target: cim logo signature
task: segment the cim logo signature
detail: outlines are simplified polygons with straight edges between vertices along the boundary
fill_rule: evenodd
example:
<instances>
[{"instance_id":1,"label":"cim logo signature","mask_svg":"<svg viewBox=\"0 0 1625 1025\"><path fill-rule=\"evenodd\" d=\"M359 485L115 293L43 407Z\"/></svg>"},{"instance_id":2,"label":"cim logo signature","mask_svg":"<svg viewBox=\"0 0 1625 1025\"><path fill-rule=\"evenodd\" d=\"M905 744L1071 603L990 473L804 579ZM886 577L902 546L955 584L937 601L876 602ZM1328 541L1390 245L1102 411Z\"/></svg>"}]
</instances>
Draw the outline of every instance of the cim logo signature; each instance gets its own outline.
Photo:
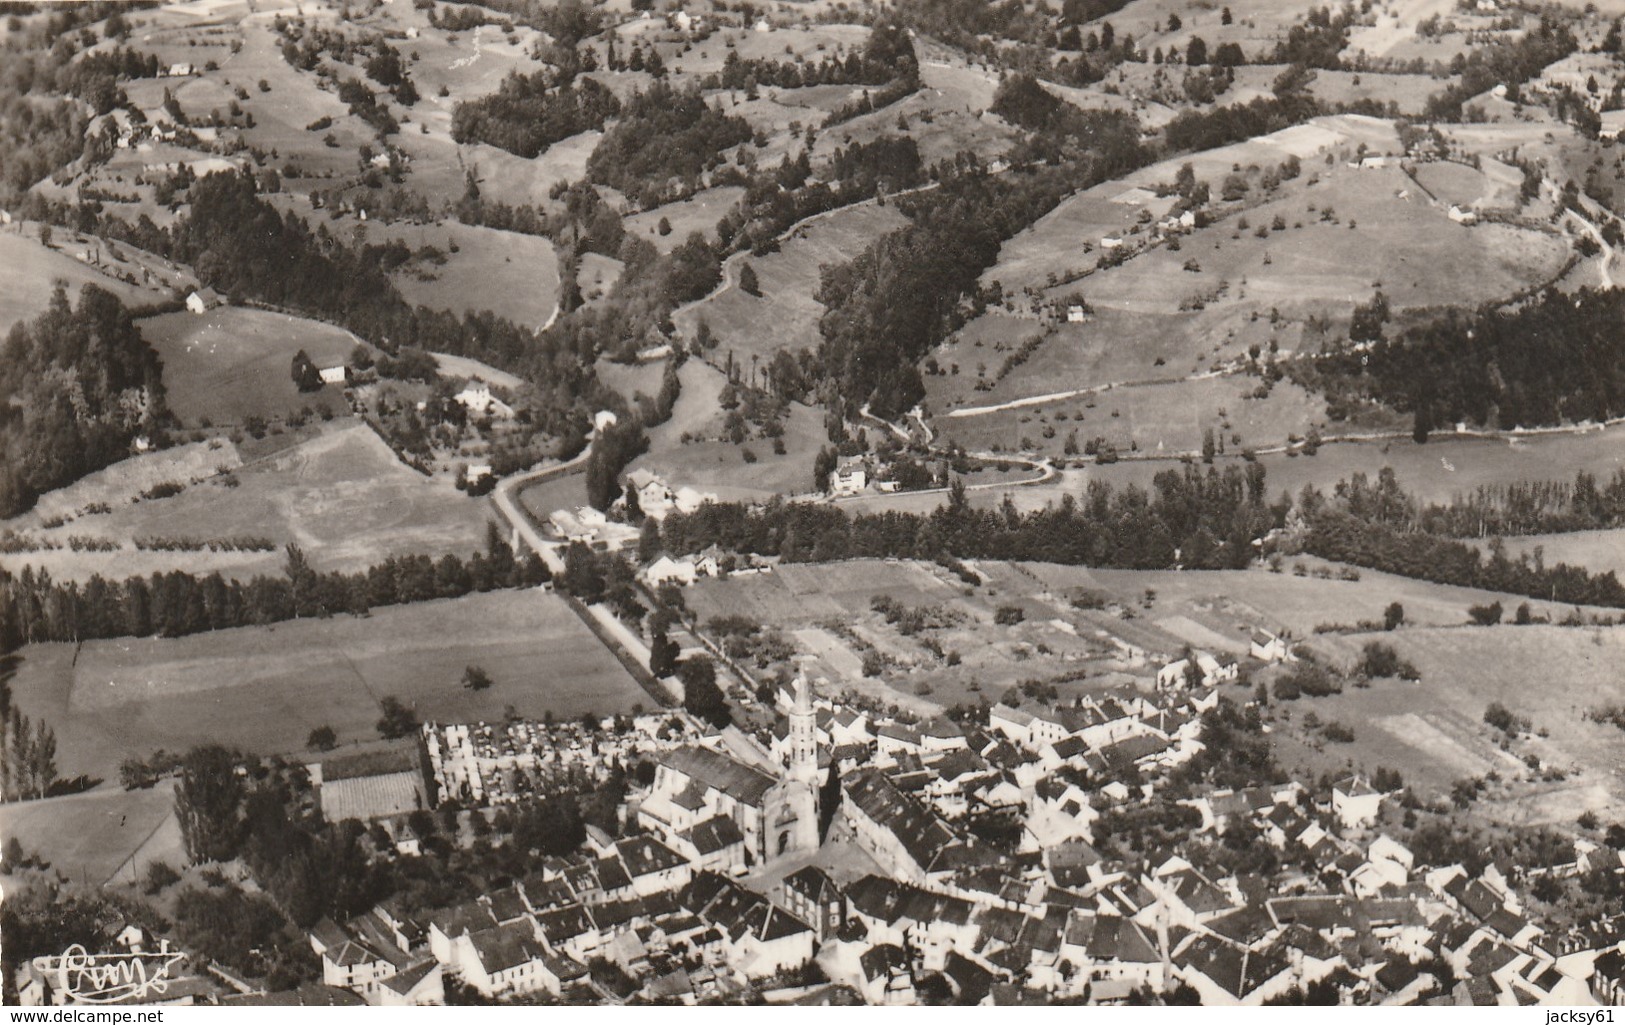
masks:
<instances>
[{"instance_id":1,"label":"cim logo signature","mask_svg":"<svg viewBox=\"0 0 1625 1025\"><path fill-rule=\"evenodd\" d=\"M33 959L33 966L49 979L59 993L79 1003L96 1004L138 1001L150 995L161 995L166 991L171 969L187 957L184 953L168 951L166 942L161 950L149 953L123 953L89 954L82 945L75 944L58 956L41 956Z\"/></svg>"}]
</instances>

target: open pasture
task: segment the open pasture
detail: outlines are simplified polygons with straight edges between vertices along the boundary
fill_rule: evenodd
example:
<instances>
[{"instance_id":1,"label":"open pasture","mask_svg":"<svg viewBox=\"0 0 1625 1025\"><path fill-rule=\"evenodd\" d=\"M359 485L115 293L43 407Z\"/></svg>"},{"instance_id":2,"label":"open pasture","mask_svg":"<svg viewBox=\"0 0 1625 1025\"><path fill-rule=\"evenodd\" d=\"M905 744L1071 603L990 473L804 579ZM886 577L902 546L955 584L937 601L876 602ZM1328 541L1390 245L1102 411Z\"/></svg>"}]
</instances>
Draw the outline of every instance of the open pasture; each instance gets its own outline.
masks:
<instances>
[{"instance_id":1,"label":"open pasture","mask_svg":"<svg viewBox=\"0 0 1625 1025\"><path fill-rule=\"evenodd\" d=\"M525 382L515 375L498 369L473 358L439 353L430 353L435 359L440 376L454 380L477 379L501 388L516 390L525 386Z\"/></svg>"},{"instance_id":2,"label":"open pasture","mask_svg":"<svg viewBox=\"0 0 1625 1025\"><path fill-rule=\"evenodd\" d=\"M399 222L369 227L369 241L376 244L387 239L400 241L414 250L431 245L442 251L445 263L413 260L392 275L392 280L408 302L458 314L485 311L537 330L553 316L559 293L559 266L553 245L547 238L448 221L427 225Z\"/></svg>"},{"instance_id":3,"label":"open pasture","mask_svg":"<svg viewBox=\"0 0 1625 1025\"><path fill-rule=\"evenodd\" d=\"M721 372L707 363L691 359L678 371L683 387L671 419L649 431L650 449L629 468L647 468L663 476L672 487L691 486L726 500L760 500L779 493L798 493L812 490L812 463L821 444L828 443L819 411L793 402L782 420L784 455L775 454L772 440L752 436L738 446L723 437L725 415L718 403L726 380ZM754 463L745 461L746 449L755 457Z\"/></svg>"},{"instance_id":4,"label":"open pasture","mask_svg":"<svg viewBox=\"0 0 1625 1025\"><path fill-rule=\"evenodd\" d=\"M703 191L685 200L660 206L626 218L624 224L626 232L652 243L663 255L684 243L692 233L698 233L709 242L715 244L715 229L717 222L737 205L746 192L742 186L724 186ZM664 219L670 230L662 236L658 227Z\"/></svg>"},{"instance_id":5,"label":"open pasture","mask_svg":"<svg viewBox=\"0 0 1625 1025\"><path fill-rule=\"evenodd\" d=\"M371 429L352 420L321 425L310 439L241 466L230 460L230 447L205 455L233 468L231 473L186 486L180 494L159 500L115 504L109 514L81 517L43 535L62 541L74 534L126 542L135 537L194 539L265 537L279 545L299 544L317 569L355 571L375 565L390 555L455 553L465 556L484 545L489 505L455 490L447 479L428 479L400 463ZM283 561L279 550L248 561L233 553L173 553L176 568L279 572ZM187 483L191 478L162 468L142 476Z\"/></svg>"},{"instance_id":6,"label":"open pasture","mask_svg":"<svg viewBox=\"0 0 1625 1025\"><path fill-rule=\"evenodd\" d=\"M314 392L300 393L291 376L291 362L296 352L303 350L319 368L343 364L360 341L345 330L320 322L259 309L221 306L199 315L184 311L142 319L138 325L142 334L163 359L168 406L186 425L242 423L249 416L277 419L306 407L343 414L349 412L340 389L329 384Z\"/></svg>"},{"instance_id":7,"label":"open pasture","mask_svg":"<svg viewBox=\"0 0 1625 1025\"><path fill-rule=\"evenodd\" d=\"M45 311L58 280L66 284L70 301L76 301L83 284L94 284L112 293L128 306L162 301L169 298L167 291L133 285L109 276L68 254L87 248L70 237L57 243L62 248L48 248L38 242L38 225L20 223L0 231L0 335L8 334L13 324L31 319ZM97 249L108 250L106 245L98 242ZM56 234L65 235L60 229L52 229Z\"/></svg>"},{"instance_id":8,"label":"open pasture","mask_svg":"<svg viewBox=\"0 0 1625 1025\"><path fill-rule=\"evenodd\" d=\"M1387 106L1391 104L1403 115L1416 115L1422 113L1428 99L1448 86L1451 81L1436 79L1429 75L1397 74L1365 71L1361 72L1318 70L1309 90L1318 100L1330 104L1350 104L1373 101Z\"/></svg>"},{"instance_id":9,"label":"open pasture","mask_svg":"<svg viewBox=\"0 0 1625 1025\"><path fill-rule=\"evenodd\" d=\"M1399 768L1409 782L1428 782L1440 789L1467 773L1462 759L1451 756L1459 746L1506 776L1519 776L1517 763L1526 752L1569 772L1571 784L1600 783L1610 791L1616 807L1625 801L1625 786L1616 773L1625 749L1625 735L1612 726L1585 720L1587 709L1625 702L1625 684L1617 670L1625 656L1625 630L1618 628L1569 628L1537 625L1436 629L1405 629L1379 635L1421 671L1420 684L1381 680L1368 689L1346 689L1340 696L1300 701L1302 709L1355 725L1356 740L1345 753L1369 765L1386 764ZM1494 731L1481 721L1484 708L1497 701L1550 735L1516 742L1512 762L1493 745ZM1313 645L1335 658L1352 661L1371 634L1316 638ZM1411 721L1391 722L1395 716L1416 716L1436 728L1417 731ZM1440 744L1440 732L1452 743Z\"/></svg>"},{"instance_id":10,"label":"open pasture","mask_svg":"<svg viewBox=\"0 0 1625 1025\"><path fill-rule=\"evenodd\" d=\"M1398 169L1355 170L1339 167L1323 170L1316 185L1307 176L1260 205L1192 232L1176 251L1167 246L1150 248L1119 266L1094 274L1080 285L1092 304L1161 313L1201 299L1208 307L1229 305L1302 314L1328 309L1339 312L1367 299L1379 286L1394 308L1481 303L1506 297L1549 278L1561 268L1570 248L1562 236L1495 223L1462 226L1447 217L1448 200L1435 205ZM1458 193L1496 194L1481 173L1450 164L1441 177Z\"/></svg>"},{"instance_id":11,"label":"open pasture","mask_svg":"<svg viewBox=\"0 0 1625 1025\"><path fill-rule=\"evenodd\" d=\"M922 164L929 166L968 150L991 162L1013 147L1022 133L986 111L998 82L995 75L962 65L926 61L921 66L922 87L913 94L887 106L831 127L819 135L812 156L815 163L830 158L835 149L899 134L899 118L907 125L905 133L916 141ZM778 154L768 154L776 161Z\"/></svg>"},{"instance_id":12,"label":"open pasture","mask_svg":"<svg viewBox=\"0 0 1625 1025\"><path fill-rule=\"evenodd\" d=\"M98 887L108 883L132 883L140 879L148 863L162 860L179 869L186 861L179 828L174 816L174 783L166 780L149 789L125 792L114 784L76 795L0 805L0 836L17 839L26 851L42 855L50 864L50 871L61 873L72 881Z\"/></svg>"},{"instance_id":13,"label":"open pasture","mask_svg":"<svg viewBox=\"0 0 1625 1025\"><path fill-rule=\"evenodd\" d=\"M1301 433L1309 423L1324 421L1324 401L1287 381L1277 385L1266 399L1250 398L1257 381L1250 377L1222 376L1106 389L1097 393L961 417L937 416L931 423L942 438L955 440L973 452L1037 453L1064 459L1066 441L1075 434L1080 454L1089 440L1102 437L1121 452L1176 455L1200 450L1206 430L1241 436L1243 445L1261 447L1284 444L1291 433ZM1028 385L1033 390L1057 386L1038 378ZM1056 412L1067 412L1067 420L1055 419Z\"/></svg>"},{"instance_id":14,"label":"open pasture","mask_svg":"<svg viewBox=\"0 0 1625 1025\"><path fill-rule=\"evenodd\" d=\"M1122 178L1077 193L1003 245L998 263L983 274L984 283L998 280L1009 291L1048 285L1049 274L1076 273L1093 266L1097 258L1083 255L1085 243L1097 250L1104 235L1120 235L1136 224L1143 208L1158 218L1167 208L1168 200L1155 197L1157 185L1173 182L1181 167L1190 163L1198 180L1209 182L1216 189L1234 168L1272 167L1295 155L1305 164L1305 175L1313 174L1312 160L1329 152L1350 157L1362 141L1377 152L1398 152L1398 142L1391 122L1352 115L1315 118L1307 123L1244 142L1163 161ZM1165 282L1156 294L1169 293Z\"/></svg>"},{"instance_id":15,"label":"open pasture","mask_svg":"<svg viewBox=\"0 0 1625 1025\"><path fill-rule=\"evenodd\" d=\"M1255 625L1288 630L1299 638L1309 637L1318 625L1354 626L1363 621L1380 622L1389 603L1400 602L1408 623L1448 628L1468 622L1468 607L1498 601L1510 611L1523 599L1488 591L1432 583L1361 568L1359 580L1324 579L1295 575L1294 566L1300 563L1309 571L1326 566L1336 575L1341 566L1306 556L1288 559L1280 574L1261 568L1231 571L1142 571L1035 565L1033 571L1051 587L1078 586L1098 589L1126 602L1138 602L1148 588L1157 592L1151 608L1139 610L1142 617L1157 620L1178 616L1188 618L1238 643L1246 644L1248 633ZM1561 618L1573 607L1530 599L1534 612Z\"/></svg>"},{"instance_id":16,"label":"open pasture","mask_svg":"<svg viewBox=\"0 0 1625 1025\"><path fill-rule=\"evenodd\" d=\"M120 639L86 643L75 660L72 645L25 647L11 687L14 699L26 713L51 723L59 740L58 764L64 775L88 773L114 779L121 759L213 741L261 754L301 752L310 729L329 724L342 742L374 737L380 699L393 694L425 720L464 721L500 719L510 706L523 717L618 713L649 699L614 657L559 598L541 590L468 595L463 598L375 610L369 617L342 616L223 631L175 639ZM459 684L469 664L481 665L496 682L487 690L472 693Z\"/></svg>"},{"instance_id":17,"label":"open pasture","mask_svg":"<svg viewBox=\"0 0 1625 1025\"><path fill-rule=\"evenodd\" d=\"M818 323L826 308L814 298L821 284L821 267L850 260L878 238L906 223L906 218L891 205L881 206L872 203L842 208L797 227L776 252L761 257L746 256L729 266L729 283L711 297L677 311L673 318L680 334L692 339L703 319L718 340L718 351L734 350L736 360L760 357L764 363L780 350L816 349L820 341ZM747 261L758 277L760 297L745 294L737 285L740 268Z\"/></svg>"}]
</instances>

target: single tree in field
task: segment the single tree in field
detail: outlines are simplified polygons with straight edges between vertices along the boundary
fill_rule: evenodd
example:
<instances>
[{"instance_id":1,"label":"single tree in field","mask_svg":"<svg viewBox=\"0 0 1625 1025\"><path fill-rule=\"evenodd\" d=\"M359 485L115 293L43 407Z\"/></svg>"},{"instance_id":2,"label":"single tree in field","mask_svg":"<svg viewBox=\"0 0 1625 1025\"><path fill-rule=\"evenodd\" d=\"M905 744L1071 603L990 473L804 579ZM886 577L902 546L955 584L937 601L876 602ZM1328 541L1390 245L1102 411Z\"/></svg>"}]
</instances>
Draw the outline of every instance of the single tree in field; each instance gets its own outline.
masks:
<instances>
[{"instance_id":1,"label":"single tree in field","mask_svg":"<svg viewBox=\"0 0 1625 1025\"><path fill-rule=\"evenodd\" d=\"M492 686L493 681L484 669L477 665L468 665L462 677L462 685L467 689L474 691L481 691Z\"/></svg>"},{"instance_id":2,"label":"single tree in field","mask_svg":"<svg viewBox=\"0 0 1625 1025\"><path fill-rule=\"evenodd\" d=\"M1405 620L1405 612L1401 603L1393 602L1384 611L1384 626L1385 630L1391 631L1402 625Z\"/></svg>"},{"instance_id":3,"label":"single tree in field","mask_svg":"<svg viewBox=\"0 0 1625 1025\"><path fill-rule=\"evenodd\" d=\"M13 834L7 838L4 845L3 856L0 856L0 874L11 874L25 859L25 854L19 839Z\"/></svg>"},{"instance_id":4,"label":"single tree in field","mask_svg":"<svg viewBox=\"0 0 1625 1025\"><path fill-rule=\"evenodd\" d=\"M759 281L756 273L751 265L747 261L742 267L740 275L740 288L748 294L757 297L761 296Z\"/></svg>"},{"instance_id":5,"label":"single tree in field","mask_svg":"<svg viewBox=\"0 0 1625 1025\"><path fill-rule=\"evenodd\" d=\"M380 703L382 714L376 725L378 732L386 739L395 739L406 735L414 731L418 724L415 714L394 696L386 696Z\"/></svg>"},{"instance_id":6,"label":"single tree in field","mask_svg":"<svg viewBox=\"0 0 1625 1025\"><path fill-rule=\"evenodd\" d=\"M312 730L307 737L307 748L318 751L330 751L336 747L336 735L331 726L323 725Z\"/></svg>"}]
</instances>

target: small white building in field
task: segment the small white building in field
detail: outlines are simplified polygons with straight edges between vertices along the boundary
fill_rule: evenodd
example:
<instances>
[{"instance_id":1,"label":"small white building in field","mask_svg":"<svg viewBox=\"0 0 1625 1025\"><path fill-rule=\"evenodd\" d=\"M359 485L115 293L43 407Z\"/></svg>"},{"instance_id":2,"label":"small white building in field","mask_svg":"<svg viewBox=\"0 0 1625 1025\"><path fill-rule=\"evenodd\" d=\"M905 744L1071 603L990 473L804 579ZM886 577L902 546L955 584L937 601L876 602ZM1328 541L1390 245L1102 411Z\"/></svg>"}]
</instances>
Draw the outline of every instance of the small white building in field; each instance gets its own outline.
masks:
<instances>
[{"instance_id":1,"label":"small white building in field","mask_svg":"<svg viewBox=\"0 0 1625 1025\"><path fill-rule=\"evenodd\" d=\"M1449 208L1448 216L1453 222L1467 226L1478 223L1478 215L1475 211L1452 204Z\"/></svg>"},{"instance_id":2,"label":"small white building in field","mask_svg":"<svg viewBox=\"0 0 1625 1025\"><path fill-rule=\"evenodd\" d=\"M1067 321L1070 323L1081 323L1085 321L1086 317L1084 306L1077 304L1068 305L1067 314Z\"/></svg>"},{"instance_id":3,"label":"small white building in field","mask_svg":"<svg viewBox=\"0 0 1625 1025\"><path fill-rule=\"evenodd\" d=\"M186 308L194 314L200 315L224 304L225 298L211 288L206 287L189 294L186 300Z\"/></svg>"},{"instance_id":4,"label":"small white building in field","mask_svg":"<svg viewBox=\"0 0 1625 1025\"><path fill-rule=\"evenodd\" d=\"M344 365L319 369L319 376L322 383L342 386L348 382L348 368Z\"/></svg>"}]
</instances>

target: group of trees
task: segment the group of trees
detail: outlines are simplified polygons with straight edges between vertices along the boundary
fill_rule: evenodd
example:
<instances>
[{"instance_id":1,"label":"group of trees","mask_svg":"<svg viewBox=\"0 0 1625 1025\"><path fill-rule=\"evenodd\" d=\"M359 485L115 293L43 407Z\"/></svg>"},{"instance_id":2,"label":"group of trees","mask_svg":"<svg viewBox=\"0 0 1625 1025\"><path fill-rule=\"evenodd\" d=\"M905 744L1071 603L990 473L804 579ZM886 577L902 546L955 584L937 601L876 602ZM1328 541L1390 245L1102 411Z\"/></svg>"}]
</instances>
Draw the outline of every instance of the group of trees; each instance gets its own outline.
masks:
<instances>
[{"instance_id":1,"label":"group of trees","mask_svg":"<svg viewBox=\"0 0 1625 1025\"><path fill-rule=\"evenodd\" d=\"M1429 98L1425 112L1428 119L1444 122L1460 121L1465 102L1503 83L1511 90L1539 75L1544 68L1574 52L1579 43L1566 18L1555 12L1544 12L1534 30L1489 39L1467 53L1459 54L1452 60L1451 71L1457 76L1450 86Z\"/></svg>"},{"instance_id":2,"label":"group of trees","mask_svg":"<svg viewBox=\"0 0 1625 1025\"><path fill-rule=\"evenodd\" d=\"M450 597L500 588L534 586L549 578L545 565L532 554L518 560L499 537L488 552L477 552L465 559L448 553L437 561L426 555L394 556L365 571L347 573L314 571L296 546L290 546L284 576L257 576L246 582L226 579L218 572L203 576L174 571L110 582L96 574L84 583L54 581L47 572L25 567L18 576L0 569L0 649L10 650L25 643L131 636L181 636L205 631L346 613L360 614L377 607Z\"/></svg>"},{"instance_id":3,"label":"group of trees","mask_svg":"<svg viewBox=\"0 0 1625 1025\"><path fill-rule=\"evenodd\" d=\"M30 509L40 495L128 456L133 438L143 432L155 432L166 419L161 359L140 334L129 312L113 294L88 282L82 287L77 306L71 306L64 288L56 288L45 312L31 322L16 324L0 350L0 519Z\"/></svg>"},{"instance_id":4,"label":"group of trees","mask_svg":"<svg viewBox=\"0 0 1625 1025\"><path fill-rule=\"evenodd\" d=\"M698 87L678 89L661 80L625 102L619 119L605 133L587 161L587 178L594 183L611 186L648 208L697 189L704 172L721 164L723 151L753 138L749 123L708 103Z\"/></svg>"},{"instance_id":5,"label":"group of trees","mask_svg":"<svg viewBox=\"0 0 1625 1025\"><path fill-rule=\"evenodd\" d=\"M533 158L558 141L585 131L602 129L605 121L620 114L621 104L613 93L594 79L584 78L561 82L549 68L526 75L512 71L495 93L458 103L453 113L452 134L457 143L482 142L527 158Z\"/></svg>"},{"instance_id":6,"label":"group of trees","mask_svg":"<svg viewBox=\"0 0 1625 1025\"><path fill-rule=\"evenodd\" d=\"M819 63L778 61L761 58L742 59L736 50L730 50L719 74L708 76L701 82L702 88L754 91L758 86L790 89L822 85L861 85L880 86L901 80L910 84L911 90L918 87L918 59L908 32L900 24L885 22L874 26L863 50L851 52L843 58L829 54Z\"/></svg>"},{"instance_id":7,"label":"group of trees","mask_svg":"<svg viewBox=\"0 0 1625 1025\"><path fill-rule=\"evenodd\" d=\"M56 738L50 726L42 720L32 721L10 702L8 691L0 695L5 698L6 714L0 722L0 801L16 801L46 797L57 778L56 755Z\"/></svg>"},{"instance_id":8,"label":"group of trees","mask_svg":"<svg viewBox=\"0 0 1625 1025\"><path fill-rule=\"evenodd\" d=\"M1392 339L1375 342L1368 352L1350 352L1315 362L1304 381L1336 389L1342 385L1414 416L1417 439L1424 441L1434 426L1462 421L1495 429L1554 425L1592 420L1599 422L1625 414L1625 339L1616 328L1625 314L1625 296L1616 290L1585 289L1573 294L1550 291L1514 309L1491 309L1473 313L1449 311Z\"/></svg>"},{"instance_id":9,"label":"group of trees","mask_svg":"<svg viewBox=\"0 0 1625 1025\"><path fill-rule=\"evenodd\" d=\"M661 548L678 553L694 553L714 544L724 549L798 561L826 561L864 557L934 558L943 554L964 558L1012 559L1127 568L1232 568L1245 566L1253 556L1251 541L1274 527L1284 512L1264 505L1262 467L1251 480L1238 468L1202 471L1191 467L1157 474L1152 493L1131 485L1119 490L1092 480L1081 502L1068 497L1056 506L1021 514L1008 503L1001 509L973 510L957 483L945 505L928 515L891 512L852 516L835 506L777 502L755 508L729 503L711 503L692 513L669 513L658 527Z\"/></svg>"}]
</instances>

